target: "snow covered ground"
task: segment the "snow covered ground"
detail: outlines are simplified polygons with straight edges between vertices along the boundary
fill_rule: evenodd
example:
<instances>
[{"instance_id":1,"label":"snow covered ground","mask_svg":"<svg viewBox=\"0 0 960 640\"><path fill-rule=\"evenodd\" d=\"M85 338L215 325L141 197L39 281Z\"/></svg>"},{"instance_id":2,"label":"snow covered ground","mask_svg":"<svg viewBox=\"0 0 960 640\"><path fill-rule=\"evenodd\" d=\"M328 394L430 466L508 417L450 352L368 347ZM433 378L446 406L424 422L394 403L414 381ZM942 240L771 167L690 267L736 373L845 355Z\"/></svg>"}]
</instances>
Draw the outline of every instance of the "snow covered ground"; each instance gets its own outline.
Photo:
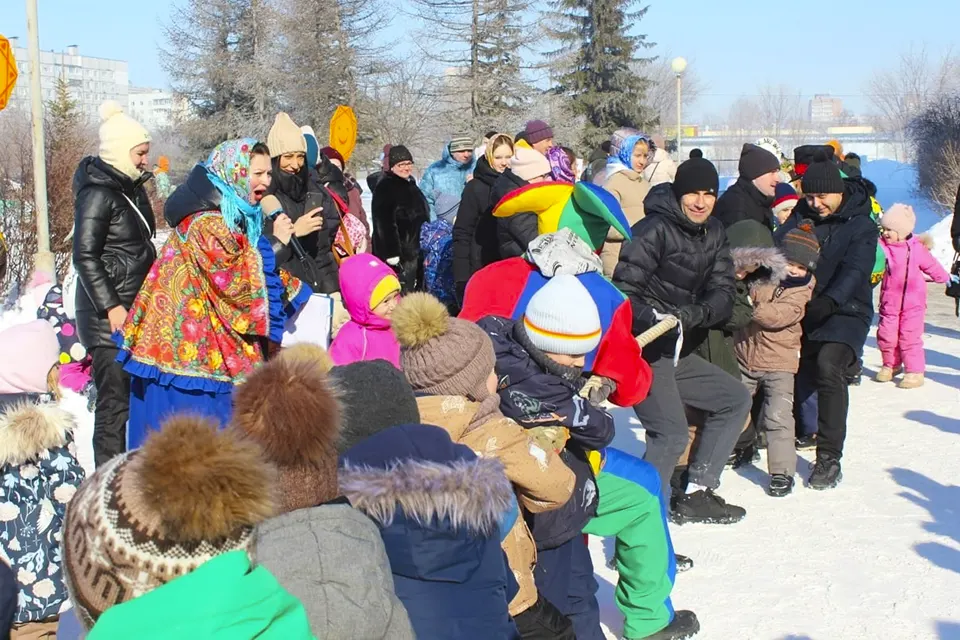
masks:
<instances>
[{"instance_id":1,"label":"snow covered ground","mask_svg":"<svg viewBox=\"0 0 960 640\"><path fill-rule=\"evenodd\" d=\"M695 610L703 626L697 640L845 640L882 638L886 640L960 640L960 490L956 472L960 443L960 325L941 286L931 286L926 336L927 382L923 388L909 391L871 381L881 362L872 331L865 353L863 385L851 388L851 405L842 484L833 491L819 492L800 486L788 498L776 499L764 494L766 458L752 468L724 472L721 496L747 509L746 520L731 526L689 525L671 528L676 551L694 558L695 568L678 576L673 598L675 607ZM591 549L600 586L602 618L612 632L620 633L623 621L612 599L617 574L605 566L605 558L612 555L612 543L591 539ZM618 447L640 455L643 435L631 410L618 410ZM797 463L801 479L808 477L812 452L802 452Z\"/></svg>"}]
</instances>

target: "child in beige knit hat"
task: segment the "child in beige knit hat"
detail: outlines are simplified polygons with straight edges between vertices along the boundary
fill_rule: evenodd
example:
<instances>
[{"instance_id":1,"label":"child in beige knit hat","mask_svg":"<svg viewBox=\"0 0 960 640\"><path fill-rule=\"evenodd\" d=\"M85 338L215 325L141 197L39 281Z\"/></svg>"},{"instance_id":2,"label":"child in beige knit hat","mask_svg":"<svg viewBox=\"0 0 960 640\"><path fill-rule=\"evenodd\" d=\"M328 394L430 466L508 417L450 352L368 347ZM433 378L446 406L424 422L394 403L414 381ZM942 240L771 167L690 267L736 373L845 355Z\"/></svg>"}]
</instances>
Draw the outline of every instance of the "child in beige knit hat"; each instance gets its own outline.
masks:
<instances>
[{"instance_id":1,"label":"child in beige knit hat","mask_svg":"<svg viewBox=\"0 0 960 640\"><path fill-rule=\"evenodd\" d=\"M500 399L496 392L497 382L494 372L495 356L492 342L481 328L470 322L450 317L446 308L439 300L425 293L415 293L404 298L393 312L392 325L401 347L400 358L402 368L413 389L423 395L417 401L422 422L446 429L454 441L468 446L479 455L499 458L516 491L520 507L531 514L559 508L568 501L574 486L573 474L555 454L533 442L522 428L499 412ZM538 595L533 575L536 553L532 536L523 519L519 517L502 545L519 586L519 592L510 603L509 610L521 630L545 624L550 620L565 620L548 601ZM574 639L572 628L566 621L551 637Z\"/></svg>"}]
</instances>

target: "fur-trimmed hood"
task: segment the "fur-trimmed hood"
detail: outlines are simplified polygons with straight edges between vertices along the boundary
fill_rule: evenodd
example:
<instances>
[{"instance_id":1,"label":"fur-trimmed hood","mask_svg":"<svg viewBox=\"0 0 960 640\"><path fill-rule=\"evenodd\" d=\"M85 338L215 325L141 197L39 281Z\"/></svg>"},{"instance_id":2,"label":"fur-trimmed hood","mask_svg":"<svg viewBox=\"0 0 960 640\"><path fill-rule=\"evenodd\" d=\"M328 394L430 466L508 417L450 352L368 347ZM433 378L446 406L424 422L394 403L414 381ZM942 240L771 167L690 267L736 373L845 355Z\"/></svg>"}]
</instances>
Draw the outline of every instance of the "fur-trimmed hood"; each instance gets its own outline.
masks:
<instances>
[{"instance_id":1,"label":"fur-trimmed hood","mask_svg":"<svg viewBox=\"0 0 960 640\"><path fill-rule=\"evenodd\" d=\"M37 458L45 451L66 445L76 426L75 418L68 412L54 404L40 405L22 402L0 411L0 466L11 465L16 466Z\"/></svg>"},{"instance_id":2,"label":"fur-trimmed hood","mask_svg":"<svg viewBox=\"0 0 960 640\"><path fill-rule=\"evenodd\" d=\"M768 284L776 284L786 278L788 262L780 250L776 248L756 247L743 247L741 248L732 248L730 251L735 270L739 271L753 265L759 265L758 269L751 274L747 275L746 280L750 287Z\"/></svg>"},{"instance_id":3,"label":"fur-trimmed hood","mask_svg":"<svg viewBox=\"0 0 960 640\"><path fill-rule=\"evenodd\" d=\"M449 463L410 459L396 462L383 469L347 463L340 473L340 489L355 508L365 513L382 527L390 527L400 515L422 525L446 520L454 532L464 531L471 535L490 536L496 534L501 520L508 510L513 496L511 484L505 475L502 463L495 458L477 458L472 460L457 460Z\"/></svg>"}]
</instances>

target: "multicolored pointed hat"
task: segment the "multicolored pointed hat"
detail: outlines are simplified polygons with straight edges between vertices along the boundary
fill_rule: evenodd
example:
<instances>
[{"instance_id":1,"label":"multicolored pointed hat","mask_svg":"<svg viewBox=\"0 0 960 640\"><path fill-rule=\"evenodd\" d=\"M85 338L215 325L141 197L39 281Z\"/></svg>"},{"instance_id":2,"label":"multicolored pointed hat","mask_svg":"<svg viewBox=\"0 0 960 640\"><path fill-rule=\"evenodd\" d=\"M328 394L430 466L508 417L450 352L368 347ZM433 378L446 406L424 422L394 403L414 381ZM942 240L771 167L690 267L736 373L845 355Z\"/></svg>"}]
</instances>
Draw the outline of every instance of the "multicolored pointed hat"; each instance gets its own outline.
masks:
<instances>
[{"instance_id":1,"label":"multicolored pointed hat","mask_svg":"<svg viewBox=\"0 0 960 640\"><path fill-rule=\"evenodd\" d=\"M627 239L631 239L630 225L615 197L603 188L586 182L579 182L574 185L568 183L546 182L527 185L509 193L497 205L492 212L495 217L508 217L521 213L535 213L538 217L538 229L540 234L551 233L567 227L588 243L594 251L601 249L611 226Z\"/></svg>"}]
</instances>

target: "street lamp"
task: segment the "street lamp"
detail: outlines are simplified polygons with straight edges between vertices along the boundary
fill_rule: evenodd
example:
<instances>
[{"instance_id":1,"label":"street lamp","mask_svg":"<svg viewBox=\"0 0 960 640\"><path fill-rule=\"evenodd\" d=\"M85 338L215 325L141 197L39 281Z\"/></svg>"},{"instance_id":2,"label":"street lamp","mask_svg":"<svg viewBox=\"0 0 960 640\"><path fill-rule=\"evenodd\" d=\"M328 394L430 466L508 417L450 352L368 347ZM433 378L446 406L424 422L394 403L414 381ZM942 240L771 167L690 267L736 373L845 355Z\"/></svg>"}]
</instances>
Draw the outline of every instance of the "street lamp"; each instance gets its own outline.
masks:
<instances>
[{"instance_id":1,"label":"street lamp","mask_svg":"<svg viewBox=\"0 0 960 640\"><path fill-rule=\"evenodd\" d=\"M37 0L26 0L26 10L30 67L30 77L34 182L34 212L36 217L37 235L37 251L35 261L35 271L49 274L56 283L55 257L50 248L46 178L41 75L41 55L39 45Z\"/></svg>"},{"instance_id":2,"label":"street lamp","mask_svg":"<svg viewBox=\"0 0 960 640\"><path fill-rule=\"evenodd\" d=\"M681 112L682 80L682 76L687 66L687 61L682 57L677 57L672 60L671 67L676 76L677 108L677 147L678 161L682 162L681 145L682 141L681 120Z\"/></svg>"}]
</instances>

